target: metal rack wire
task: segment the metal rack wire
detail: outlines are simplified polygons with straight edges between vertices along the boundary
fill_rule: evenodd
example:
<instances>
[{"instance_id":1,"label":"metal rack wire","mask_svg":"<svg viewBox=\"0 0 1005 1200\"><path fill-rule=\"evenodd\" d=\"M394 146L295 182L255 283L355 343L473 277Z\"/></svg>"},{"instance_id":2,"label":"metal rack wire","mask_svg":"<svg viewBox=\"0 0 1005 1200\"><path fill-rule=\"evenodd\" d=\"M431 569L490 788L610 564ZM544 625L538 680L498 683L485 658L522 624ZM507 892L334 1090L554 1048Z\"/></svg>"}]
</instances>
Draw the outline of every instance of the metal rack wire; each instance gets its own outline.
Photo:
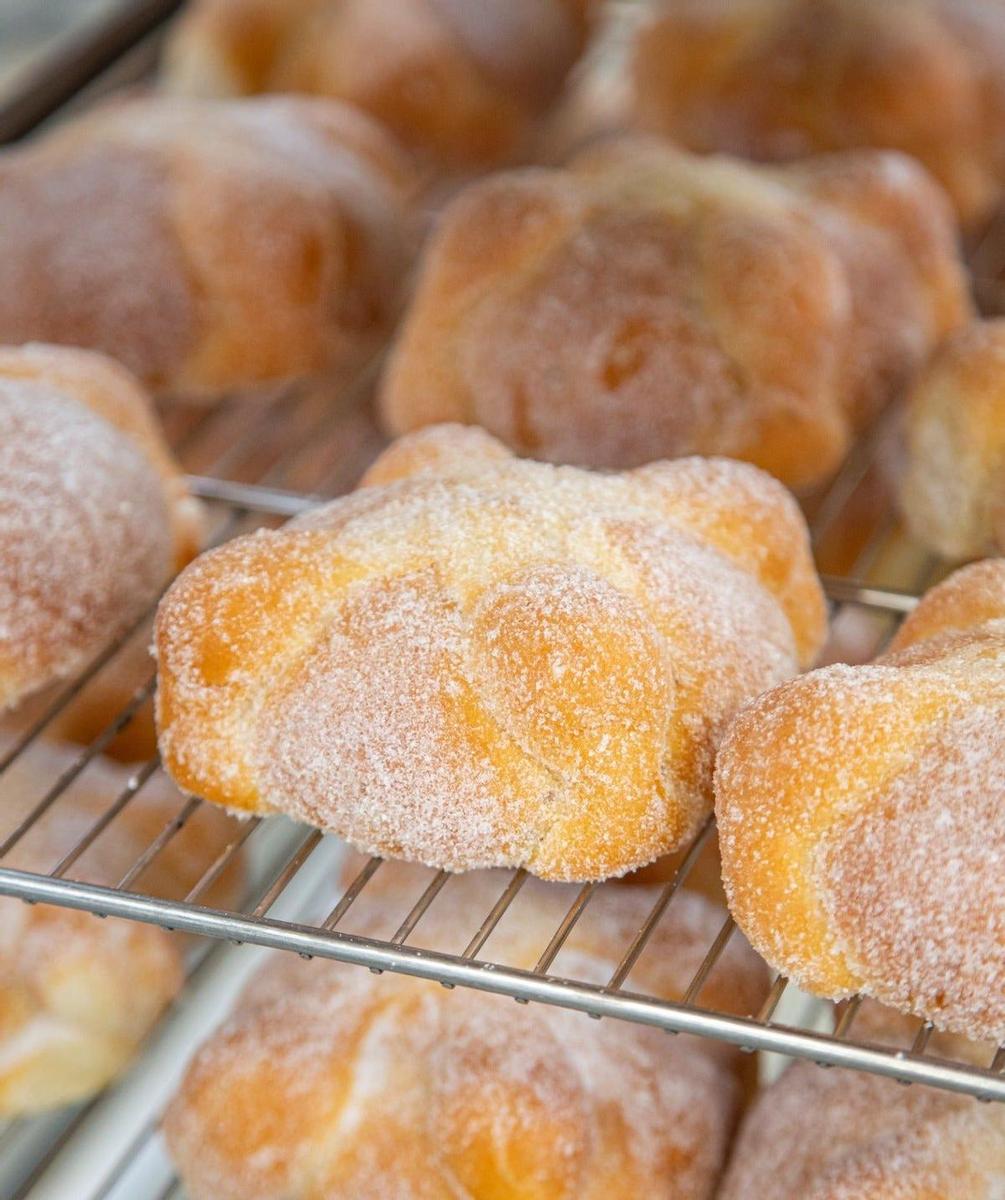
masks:
<instances>
[{"instance_id":1,"label":"metal rack wire","mask_svg":"<svg viewBox=\"0 0 1005 1200\"><path fill-rule=\"evenodd\" d=\"M324 919L310 926L275 918L270 909L323 841L321 832L306 829L291 853L275 864L260 890L238 909L211 907L203 902L208 889L231 861L262 837L271 822L257 818L235 823L228 843L184 898L170 902L144 893L143 876L176 835L201 809L200 799L179 797L177 811L113 887L74 880L73 865L99 837L115 837L115 823L160 769L155 756L143 764L76 845L44 876L0 867L0 893L142 921L195 934L283 949L501 994L722 1040L753 1050L769 1050L938 1086L990 1099L1005 1099L1004 1055L1000 1050L984 1068L927 1055L929 1028L921 1024L909 1052L854 1040L855 1002L836 1015L832 1034L775 1022L774 1015L788 984L776 979L758 1012L742 1019L702 1007L703 986L735 929L727 918L680 1002L670 1003L630 990L631 971L711 834L710 821L661 892L605 987L550 973L552 963L601 885L584 884L531 970L519 970L479 957L485 942L520 890L524 873L515 871L488 912L458 914L469 936L465 951L456 955L412 944L413 934L433 903L449 903L450 875L431 871L427 885L386 940L359 937L339 928L382 862L371 858ZM291 516L350 484L381 444L364 399L374 368L372 364L348 387L277 396L262 406L256 424L246 427L242 439L229 443L225 464L237 478L193 476L193 485L218 511L215 541L268 520ZM819 555L836 563L854 538L854 567L864 577L827 576L826 584L836 615L869 614L880 621L868 630L869 652L885 638L940 566L906 544L887 505L876 507L876 497L884 491L882 452L889 431L882 425L858 447L829 489L809 505ZM152 674L140 682L125 706L39 798L25 818L0 841L0 863L121 729L132 722L155 688ZM55 698L0 761L0 791L4 775L91 678L119 654L121 638ZM237 401L219 413L201 414L181 438L181 454L196 461L216 426L234 418ZM285 443L261 470L263 428L278 408L283 414ZM877 517L864 529L857 519L857 506L864 494ZM240 477L258 470L258 484Z\"/></svg>"},{"instance_id":2,"label":"metal rack wire","mask_svg":"<svg viewBox=\"0 0 1005 1200\"><path fill-rule=\"evenodd\" d=\"M14 870L2 862L44 815L64 801L68 790L125 728L146 717L155 682L151 671L139 676L125 705L47 788L17 827L0 830L0 894L136 920L207 937L270 947L507 995L521 1002L535 1001L729 1042L749 1050L771 1051L966 1093L984 1100L1005 1100L1005 1047L989 1053L984 1067L928 1054L931 1027L919 1022L910 1050L876 1044L855 1036L858 1001L831 1012L829 1031L775 1018L790 989L784 977L774 980L758 1011L743 1018L703 1006L704 986L736 928L727 918L680 1001L672 1003L631 990L632 971L713 834L709 820L657 897L605 986L550 973L557 955L602 885L582 886L531 970L519 970L481 957L488 939L521 890L526 875L514 871L487 912L458 912L467 944L460 954L415 944L423 917L433 904L450 904L451 878L444 872L430 872L426 885L387 939L362 938L343 929L353 905L383 864L371 858L324 917L310 924L277 914L277 907L326 841L320 832L305 829L267 863L257 887L234 909L207 904L210 888L232 861L268 841L273 820L235 820L227 843L186 896L169 902L144 892L145 874L184 826L196 819L203 802L179 796L176 812L115 884L103 886L74 879L74 866L93 842L116 835L116 823L161 768L156 755L141 764L90 829L46 874ZM249 400L235 397L210 410L173 405L164 412L169 435L191 475L192 486L213 508L215 541L291 516L351 486L382 444L366 403L380 360L374 357L352 375ZM831 486L805 503L834 616L833 657L869 657L944 568L905 539L889 501L885 464L891 429L884 421L858 444ZM100 674L121 661L126 645L146 629L151 608L23 724L0 755L0 798L5 776Z\"/></svg>"}]
</instances>

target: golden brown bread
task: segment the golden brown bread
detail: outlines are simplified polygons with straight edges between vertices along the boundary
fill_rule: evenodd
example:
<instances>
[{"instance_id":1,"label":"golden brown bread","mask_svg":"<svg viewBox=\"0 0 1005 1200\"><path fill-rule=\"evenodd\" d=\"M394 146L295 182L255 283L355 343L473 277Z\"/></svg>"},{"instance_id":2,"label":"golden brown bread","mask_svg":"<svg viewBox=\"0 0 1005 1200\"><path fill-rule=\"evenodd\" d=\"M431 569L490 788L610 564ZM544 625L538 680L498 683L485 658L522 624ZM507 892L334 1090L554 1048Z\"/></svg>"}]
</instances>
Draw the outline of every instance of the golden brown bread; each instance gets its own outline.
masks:
<instances>
[{"instance_id":1,"label":"golden brown bread","mask_svg":"<svg viewBox=\"0 0 1005 1200\"><path fill-rule=\"evenodd\" d=\"M286 955L272 961L231 1019L199 1051L165 1120L168 1147L192 1200L376 1200L385 1197L443 1200L624 1200L645 1196L705 1200L713 1195L736 1112L735 1051L723 1046L542 1006L520 1007L503 998L388 974L378 977L356 968ZM723 919L724 911L693 895L677 896L633 976L633 985L659 996L679 998ZM658 889L624 888L599 892L559 958L559 969L589 982L605 982L655 900ZM493 961L531 968L576 891L529 882L483 952ZM505 874L475 873L454 879L419 924L412 941L458 952L505 885ZM768 982L763 966L742 942L730 945L710 981L716 1005L746 1015L758 1005ZM374 937L410 905L424 884L397 864L384 864L373 881L377 896L356 901L365 910L346 927Z\"/></svg>"},{"instance_id":2,"label":"golden brown bread","mask_svg":"<svg viewBox=\"0 0 1005 1200\"><path fill-rule=\"evenodd\" d=\"M510 158L524 147L533 118L553 99L585 43L590 0L366 0L199 0L189 6L166 49L165 82L172 91L205 96L244 95L259 92L300 92L335 97L359 107L387 125L405 144L447 167L470 167Z\"/></svg>"},{"instance_id":3,"label":"golden brown bread","mask_svg":"<svg viewBox=\"0 0 1005 1200\"><path fill-rule=\"evenodd\" d=\"M101 349L125 363L151 387L191 396L208 395L309 374L341 363L391 317L407 256L406 205L409 177L398 150L375 122L334 101L274 97L221 104L156 97L110 104L0 156L0 341L44 340Z\"/></svg>"},{"instance_id":4,"label":"golden brown bread","mask_svg":"<svg viewBox=\"0 0 1005 1200\"><path fill-rule=\"evenodd\" d=\"M477 422L522 454L579 465L627 468L660 456L723 454L752 461L797 488L820 481L838 466L854 433L894 397L939 340L968 316L970 303L947 204L921 169L898 155L862 152L768 170L728 159L699 159L653 139L621 138L593 147L564 170L503 173L468 188L450 205L426 251L415 296L381 386L384 423L396 434L438 421Z\"/></svg>"},{"instance_id":5,"label":"golden brown bread","mask_svg":"<svg viewBox=\"0 0 1005 1200\"><path fill-rule=\"evenodd\" d=\"M712 756L723 725L742 702L813 661L825 631L824 606L801 513L781 485L752 467L723 460L656 463L618 477L518 460L481 430L444 426L400 440L377 461L361 489L274 532L260 532L205 555L175 582L159 609L156 632L159 742L167 769L183 789L235 809L284 812L343 835L361 848L455 870L520 864L546 878L585 879L624 873L679 845L709 811Z\"/></svg>"},{"instance_id":6,"label":"golden brown bread","mask_svg":"<svg viewBox=\"0 0 1005 1200\"><path fill-rule=\"evenodd\" d=\"M950 337L917 378L909 396L906 420L906 463L900 489L900 505L913 536L946 557L969 558L1005 550L1005 320L999 319L971 323Z\"/></svg>"},{"instance_id":7,"label":"golden brown bread","mask_svg":"<svg viewBox=\"0 0 1005 1200\"><path fill-rule=\"evenodd\" d=\"M815 994L836 998L860 992L932 1022L937 1028L998 1041L1005 1039L1005 894L1000 864L1003 851L1001 813L1005 798L1005 558L966 566L927 594L884 655L867 667L829 666L766 693L742 711L723 739L716 764L715 789L725 888L731 912L754 946L772 965Z\"/></svg>"},{"instance_id":8,"label":"golden brown bread","mask_svg":"<svg viewBox=\"0 0 1005 1200\"><path fill-rule=\"evenodd\" d=\"M920 160L947 190L963 222L974 223L988 215L1005 185L1005 7L993 0L742 0L658 0L635 41L631 69L636 121L696 151L733 153L764 160L792 160L818 152L860 147L895 148Z\"/></svg>"},{"instance_id":9,"label":"golden brown bread","mask_svg":"<svg viewBox=\"0 0 1005 1200\"><path fill-rule=\"evenodd\" d=\"M40 1111L79 1100L104 1086L127 1066L151 1027L181 986L183 975L182 943L157 927L46 905L28 905L14 899L0 899L0 1118ZM5 868L50 872L128 785L128 773L98 759L3 860ZM69 870L69 877L114 886L181 806L181 798L163 779L153 779ZM179 899L196 883L226 843L231 823L223 814L207 809L174 837L141 878L144 892ZM74 755L53 744L37 743L4 773L0 795L0 837L6 837L36 806L58 775L74 762ZM239 870L230 870L217 888L217 897L230 895L238 884Z\"/></svg>"},{"instance_id":10,"label":"golden brown bread","mask_svg":"<svg viewBox=\"0 0 1005 1200\"><path fill-rule=\"evenodd\" d=\"M847 1070L823 1070L810 1062L797 1062L787 1068L780 1079L764 1091L742 1124L718 1200L860 1200L995 1200L1005 1179L1005 1109L999 1104L983 1104L973 1098L919 1086L906 1088L892 1080Z\"/></svg>"},{"instance_id":11,"label":"golden brown bread","mask_svg":"<svg viewBox=\"0 0 1005 1200\"><path fill-rule=\"evenodd\" d=\"M173 572L195 555L202 535L202 507L191 496L158 428L149 398L125 369L99 354L59 347L33 345L0 349L0 709L11 706L23 696L75 671L144 609Z\"/></svg>"}]
</instances>

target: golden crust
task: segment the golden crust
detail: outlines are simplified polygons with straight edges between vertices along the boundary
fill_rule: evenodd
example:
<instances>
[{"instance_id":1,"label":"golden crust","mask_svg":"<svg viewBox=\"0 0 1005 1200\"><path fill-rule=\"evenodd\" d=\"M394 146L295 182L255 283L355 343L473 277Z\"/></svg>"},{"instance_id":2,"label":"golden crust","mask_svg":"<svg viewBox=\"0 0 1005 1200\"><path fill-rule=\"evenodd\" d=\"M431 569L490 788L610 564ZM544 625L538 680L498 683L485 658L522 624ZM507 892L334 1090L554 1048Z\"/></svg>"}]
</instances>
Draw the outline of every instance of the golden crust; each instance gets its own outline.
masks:
<instances>
[{"instance_id":1,"label":"golden crust","mask_svg":"<svg viewBox=\"0 0 1005 1200\"><path fill-rule=\"evenodd\" d=\"M541 1006L519 1009L507 1000L394 975L380 977L338 964L284 957L262 972L229 1022L199 1051L166 1117L167 1144L192 1200L229 1200L253 1195L358 1200L386 1196L436 1198L533 1196L537 1200L592 1200L665 1195L685 1200L705 1200L713 1194L736 1112L738 1055L733 1049L684 1037L671 1039L641 1027L589 1018ZM688 894L675 900L632 978L636 988L678 999L723 919L722 909ZM562 951L561 969L589 981L605 981L659 892L654 888L624 888L600 893ZM530 968L573 896L531 881L496 930L486 952L492 961ZM452 881L415 931L416 944L462 949L468 935L456 914L486 912L504 886L505 875L474 872ZM349 914L347 930L380 937L423 887L421 872L386 863ZM764 967L742 942L731 944L709 982L726 1012L753 1012L768 985Z\"/></svg>"},{"instance_id":2,"label":"golden crust","mask_svg":"<svg viewBox=\"0 0 1005 1200\"><path fill-rule=\"evenodd\" d=\"M801 515L785 489L751 467L724 461L681 461L611 477L514 459L486 435L448 426L422 432L391 448L373 469L365 488L277 531L240 539L198 559L171 588L157 615L158 723L164 764L182 788L235 809L285 811L381 853L460 870L489 865L522 865L547 878L584 879L623 873L671 849L692 833L709 807L712 754L724 723L745 699L814 660L826 619Z\"/></svg>"},{"instance_id":3,"label":"golden crust","mask_svg":"<svg viewBox=\"0 0 1005 1200\"><path fill-rule=\"evenodd\" d=\"M555 95L585 42L588 4L583 0L481 0L477 5L451 0L302 0L278 5L267 0L202 0L188 8L166 50L166 85L175 92L213 96L240 95L255 92L299 92L337 98L358 107L386 125L406 145L446 167L472 167L510 158L525 147L531 122Z\"/></svg>"},{"instance_id":4,"label":"golden crust","mask_svg":"<svg viewBox=\"0 0 1005 1200\"><path fill-rule=\"evenodd\" d=\"M405 221L408 172L389 137L366 117L332 101L273 97L217 104L161 97L108 105L0 158L0 340L44 340L104 350L127 365L151 387L196 397L319 372L342 362L392 316L408 250Z\"/></svg>"},{"instance_id":5,"label":"golden crust","mask_svg":"<svg viewBox=\"0 0 1005 1200\"><path fill-rule=\"evenodd\" d=\"M108 1083L129 1064L146 1035L183 982L182 946L178 939L155 927L44 905L26 905L13 898L0 900L0 1115L5 1118L45 1110L85 1098ZM125 788L129 778L127 773L99 759L17 845L4 862L13 869L50 872ZM108 837L100 838L72 865L71 877L113 886L180 807L181 800L173 789L155 779L125 808ZM175 837L144 875L144 890L175 899L184 896L226 844L231 824L222 814L207 812ZM58 746L36 742L4 776L0 836L6 836L35 807L57 775L72 763L73 755ZM239 873L231 869L215 890L218 898L233 892Z\"/></svg>"},{"instance_id":6,"label":"golden crust","mask_svg":"<svg viewBox=\"0 0 1005 1200\"><path fill-rule=\"evenodd\" d=\"M900 490L900 505L913 535L946 557L966 558L1005 549L1005 319L974 322L948 338L916 380L908 399L906 426L906 463Z\"/></svg>"},{"instance_id":7,"label":"golden crust","mask_svg":"<svg viewBox=\"0 0 1005 1200\"><path fill-rule=\"evenodd\" d=\"M1002 146L1005 132L1005 14L998 5L972 0L729 0L663 0L640 29L633 48L631 71L636 121L696 151L734 153L762 160L793 160L818 152L862 147L895 148L920 161L948 191L963 222L978 223L1001 196L1005 170Z\"/></svg>"},{"instance_id":8,"label":"golden crust","mask_svg":"<svg viewBox=\"0 0 1005 1200\"><path fill-rule=\"evenodd\" d=\"M1005 1036L1005 977L1002 973L1005 909L998 859L1001 852L1000 813L1005 794L1005 559L968 567L928 593L889 652L867 667L826 667L766 693L740 713L719 748L715 784L724 883L731 910L753 944L774 966L814 993L835 998L860 992L954 1032L998 1040Z\"/></svg>"},{"instance_id":9,"label":"golden crust","mask_svg":"<svg viewBox=\"0 0 1005 1200\"><path fill-rule=\"evenodd\" d=\"M171 573L194 557L203 535L203 507L192 498L159 430L149 398L125 369L100 354L57 346L0 347L0 559L0 709L78 668L148 604Z\"/></svg>"},{"instance_id":10,"label":"golden crust","mask_svg":"<svg viewBox=\"0 0 1005 1200\"><path fill-rule=\"evenodd\" d=\"M762 1093L742 1124L718 1200L774 1200L782 1196L810 1200L845 1200L866 1196L871 1200L992 1200L1005 1172L1005 1113L1000 1106L921 1086L906 1088L892 1080L845 1070L822 1070L813 1064L801 1062L789 1066L780 1079Z\"/></svg>"},{"instance_id":11,"label":"golden crust","mask_svg":"<svg viewBox=\"0 0 1005 1200\"><path fill-rule=\"evenodd\" d=\"M449 420L480 424L522 454L579 465L629 468L658 455L723 454L753 461L792 486L812 485L836 469L853 433L895 396L940 338L967 318L971 308L946 201L920 168L897 155L862 152L783 168L759 168L726 159L698 159L654 140L621 137L581 154L568 169L505 173L469 187L448 207L426 253L414 299L383 381L380 398L384 422L394 434Z\"/></svg>"}]
</instances>

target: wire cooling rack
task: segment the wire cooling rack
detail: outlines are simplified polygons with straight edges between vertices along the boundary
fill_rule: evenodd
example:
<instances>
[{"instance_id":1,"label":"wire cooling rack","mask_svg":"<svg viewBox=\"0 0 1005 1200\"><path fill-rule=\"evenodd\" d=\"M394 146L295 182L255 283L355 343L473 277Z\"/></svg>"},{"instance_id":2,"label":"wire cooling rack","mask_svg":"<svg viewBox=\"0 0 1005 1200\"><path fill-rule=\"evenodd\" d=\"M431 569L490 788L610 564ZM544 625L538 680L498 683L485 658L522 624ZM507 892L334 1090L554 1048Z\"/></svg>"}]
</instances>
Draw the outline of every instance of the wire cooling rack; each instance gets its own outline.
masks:
<instances>
[{"instance_id":1,"label":"wire cooling rack","mask_svg":"<svg viewBox=\"0 0 1005 1200\"><path fill-rule=\"evenodd\" d=\"M114 885L100 886L75 879L75 865L98 839L116 837L118 820L161 770L156 755L140 763L84 837L44 874L10 869L3 861L46 813L55 812L104 751L149 719L154 675L129 649L148 638L153 606L78 675L34 706L0 746L0 894L141 921L215 939L275 948L486 991L728 1042L750 1050L771 1051L965 1093L986 1100L1005 1100L1005 1048L988 1048L982 1064L929 1054L930 1025L917 1023L908 1050L858 1037L858 1000L842 1006L816 1006L812 1020L803 1020L785 977L773 980L757 1012L737 1018L704 1005L704 986L736 928L726 918L680 1001L672 1003L632 990L632 971L678 891L713 845L711 821L680 860L604 986L552 973L553 964L574 926L588 911L601 885L583 885L529 971L486 960L482 949L524 885L524 872L511 872L487 911L454 910L454 921L467 946L458 954L420 944L423 916L434 904L451 905L451 876L431 871L410 907L394 914L394 931L381 941L345 932L352 907L383 863L372 857L322 916L308 922L289 900L331 853L331 840L314 830L277 826L277 819L234 820L229 841L186 896L168 902L144 891L146 874L183 827L198 820L204 803L179 795L176 812ZM370 416L369 396L380 365L379 351L342 377L255 397L234 397L210 409L169 404L164 413L169 438L213 516L212 541L217 543L261 525L273 525L351 487L384 443ZM886 485L892 433L889 419L862 438L830 486L804 503L833 615L830 657L865 661L877 651L944 567L911 544L901 529ZM133 671L123 704L36 797L30 812L12 828L2 825L4 779L108 673ZM214 884L237 857L256 861L255 882L240 904L228 909L206 903ZM19 133L71 98L62 92L23 98L5 127ZM48 1128L57 1151L92 1110L87 1106ZM1005 242L985 236L979 247L988 276L998 272L991 260ZM93 61L104 66L111 56L90 46ZM175 6L134 5L146 15ZM77 62L74 79L90 76ZM0 1156L10 1134L0 1130ZM139 33L155 27L148 18Z\"/></svg>"},{"instance_id":2,"label":"wire cooling rack","mask_svg":"<svg viewBox=\"0 0 1005 1200\"><path fill-rule=\"evenodd\" d=\"M304 829L292 850L271 866L260 888L234 909L204 903L211 885L237 856L251 852L268 834L272 820L234 818L231 839L185 897L170 902L144 892L144 875L182 828L197 819L204 802L179 795L176 812L113 887L75 880L74 865L99 838L115 838L117 821L161 769L156 755L139 765L99 818L45 875L4 868L2 862L44 815L57 807L98 756L133 722L146 719L156 680L148 667L122 707L43 791L22 821L0 833L0 894L128 918L200 935L282 949L482 990L731 1042L750 1050L774 1051L969 1093L985 1099L1005 1099L1004 1053L996 1052L984 1068L926 1054L930 1026L920 1025L911 1050L903 1051L854 1039L855 1001L836 1013L830 1034L773 1020L788 983L776 978L757 1013L738 1018L702 1006L703 987L735 929L727 918L680 1002L672 1003L631 990L631 971L713 832L709 821L662 889L605 987L550 973L553 961L602 885L583 885L531 970L520 970L481 958L482 948L525 882L523 871L513 872L488 911L455 913L468 941L460 955L413 944L413 935L432 904L450 904L451 876L431 871L426 885L386 940L360 937L339 927L382 863L371 857L324 918L310 925L276 917L272 907L323 843L320 831ZM182 460L204 473L191 475L192 488L209 501L215 515L213 542L295 514L350 486L383 444L370 415L368 393L380 363L374 358L350 381L332 381L251 401L236 398L216 410L168 409L168 426ZM888 501L884 462L890 431L888 421L860 443L828 490L806 503L819 560L836 568L824 578L835 618L832 656L870 657L914 604L918 590L937 577L941 566L907 543ZM128 639L144 633L150 614L107 648L16 735L0 760L0 798L4 776L102 671L113 669Z\"/></svg>"}]
</instances>

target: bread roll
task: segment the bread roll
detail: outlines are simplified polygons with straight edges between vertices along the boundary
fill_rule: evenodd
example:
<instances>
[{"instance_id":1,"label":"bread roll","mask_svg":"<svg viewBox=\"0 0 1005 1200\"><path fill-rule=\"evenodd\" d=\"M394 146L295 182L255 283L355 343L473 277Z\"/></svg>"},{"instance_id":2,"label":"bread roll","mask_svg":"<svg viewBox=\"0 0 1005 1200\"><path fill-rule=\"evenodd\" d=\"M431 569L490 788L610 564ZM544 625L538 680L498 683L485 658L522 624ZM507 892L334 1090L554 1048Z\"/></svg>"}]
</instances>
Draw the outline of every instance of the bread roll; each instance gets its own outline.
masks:
<instances>
[{"instance_id":1,"label":"bread roll","mask_svg":"<svg viewBox=\"0 0 1005 1200\"><path fill-rule=\"evenodd\" d=\"M235 1014L199 1051L165 1120L168 1147L192 1200L307 1200L374 1200L378 1197L484 1200L618 1200L645 1196L703 1200L712 1197L736 1113L735 1051L722 1045L541 1006L519 1007L507 999L389 974L378 977L354 967L285 955L273 959ZM723 911L694 895L676 897L632 979L638 986L666 998L679 998L722 922ZM588 982L605 982L659 893L657 889L621 888L599 892L562 953L563 969ZM485 953L493 960L531 968L576 892L529 882L521 910L504 918ZM415 930L415 943L458 950L505 886L505 877L480 872L454 880ZM716 1005L744 1015L757 1007L767 983L762 965L742 942L731 943L710 981ZM373 881L394 916L413 903L406 889L380 887L383 866ZM379 928L380 906L350 927L372 935Z\"/></svg>"},{"instance_id":2,"label":"bread roll","mask_svg":"<svg viewBox=\"0 0 1005 1200\"><path fill-rule=\"evenodd\" d=\"M366 117L332 101L276 97L223 104L154 97L108 105L0 156L0 341L44 340L91 347L114 355L156 390L205 397L316 372L344 362L392 314L406 259L405 201L409 178L399 153L382 130Z\"/></svg>"},{"instance_id":3,"label":"bread roll","mask_svg":"<svg viewBox=\"0 0 1005 1200\"><path fill-rule=\"evenodd\" d=\"M381 386L384 423L394 434L451 419L480 424L522 454L578 465L627 468L660 456L722 454L752 461L796 488L825 479L839 464L853 435L897 394L936 343L968 316L970 305L946 200L921 169L896 155L866 153L819 159L788 168L758 168L728 159L698 159L655 140L615 139L578 156L567 170L533 170L499 175L468 188L448 207L425 255L417 291Z\"/></svg>"},{"instance_id":4,"label":"bread roll","mask_svg":"<svg viewBox=\"0 0 1005 1200\"><path fill-rule=\"evenodd\" d=\"M869 666L829 666L768 692L746 708L731 726L720 747L714 779L726 897L737 923L768 962L810 992L833 999L860 992L947 1030L999 1042L1005 1040L1005 885L1000 867L1004 847L1001 814L1005 798L1005 558L967 566L927 594L884 655Z\"/></svg>"},{"instance_id":5,"label":"bread roll","mask_svg":"<svg viewBox=\"0 0 1005 1200\"><path fill-rule=\"evenodd\" d=\"M789 1066L780 1079L763 1092L741 1127L719 1200L777 1200L782 1197L804 1200L848 1200L865 1196L873 1200L995 1200L1005 1179L1005 1107L926 1087L905 1088L892 1080L842 1069L824 1070L806 1061Z\"/></svg>"},{"instance_id":6,"label":"bread roll","mask_svg":"<svg viewBox=\"0 0 1005 1200\"><path fill-rule=\"evenodd\" d=\"M0 710L13 705L24 695L75 671L152 601L161 585L196 552L202 533L202 508L190 495L160 433L148 398L126 370L100 354L31 344L20 348L0 348Z\"/></svg>"},{"instance_id":7,"label":"bread roll","mask_svg":"<svg viewBox=\"0 0 1005 1200\"><path fill-rule=\"evenodd\" d=\"M909 397L906 425L906 465L900 489L901 507L913 536L942 555L952 558L966 558L1005 549L1005 319L976 322L958 331L939 349L915 383Z\"/></svg>"},{"instance_id":8,"label":"bread roll","mask_svg":"<svg viewBox=\"0 0 1005 1200\"><path fill-rule=\"evenodd\" d=\"M917 158L946 188L962 221L972 225L988 215L1005 184L1005 6L991 0L730 0L659 0L635 41L632 72L637 121L698 152L728 152L765 160L792 160L817 152L862 147L894 148Z\"/></svg>"},{"instance_id":9,"label":"bread roll","mask_svg":"<svg viewBox=\"0 0 1005 1200\"><path fill-rule=\"evenodd\" d=\"M166 50L165 82L172 91L205 96L241 95L257 92L303 92L339 98L361 108L387 125L407 145L445 167L468 168L511 157L523 148L532 120L557 93L586 39L588 0L286 0L196 0L182 18Z\"/></svg>"},{"instance_id":10,"label":"bread roll","mask_svg":"<svg viewBox=\"0 0 1005 1200\"><path fill-rule=\"evenodd\" d=\"M516 460L483 431L446 426L401 440L376 461L361 491L317 509L277 532L260 532L205 555L179 578L161 604L155 628L159 673L157 716L163 761L182 789L243 812L282 812L341 834L362 849L457 871L483 866L521 865L546 878L585 880L621 874L666 852L691 835L709 809L712 754L724 724L742 702L812 661L824 634L824 606L801 513L779 484L752 468L724 461L658 463L618 477Z\"/></svg>"},{"instance_id":11,"label":"bread roll","mask_svg":"<svg viewBox=\"0 0 1005 1200\"><path fill-rule=\"evenodd\" d=\"M38 1112L83 1099L108 1083L128 1065L144 1038L183 982L182 943L157 927L46 905L28 905L10 897L0 899L0 1118ZM128 773L98 760L10 852L2 865L19 870L50 872L128 785ZM176 792L155 777L69 871L70 878L115 885L182 804ZM225 844L230 823L223 814L207 809L176 835L141 878L144 892L179 899L196 883ZM0 791L0 837L6 837L35 806L74 756L53 745L37 744L5 772ZM239 880L233 871L221 883L218 897L232 894Z\"/></svg>"}]
</instances>

